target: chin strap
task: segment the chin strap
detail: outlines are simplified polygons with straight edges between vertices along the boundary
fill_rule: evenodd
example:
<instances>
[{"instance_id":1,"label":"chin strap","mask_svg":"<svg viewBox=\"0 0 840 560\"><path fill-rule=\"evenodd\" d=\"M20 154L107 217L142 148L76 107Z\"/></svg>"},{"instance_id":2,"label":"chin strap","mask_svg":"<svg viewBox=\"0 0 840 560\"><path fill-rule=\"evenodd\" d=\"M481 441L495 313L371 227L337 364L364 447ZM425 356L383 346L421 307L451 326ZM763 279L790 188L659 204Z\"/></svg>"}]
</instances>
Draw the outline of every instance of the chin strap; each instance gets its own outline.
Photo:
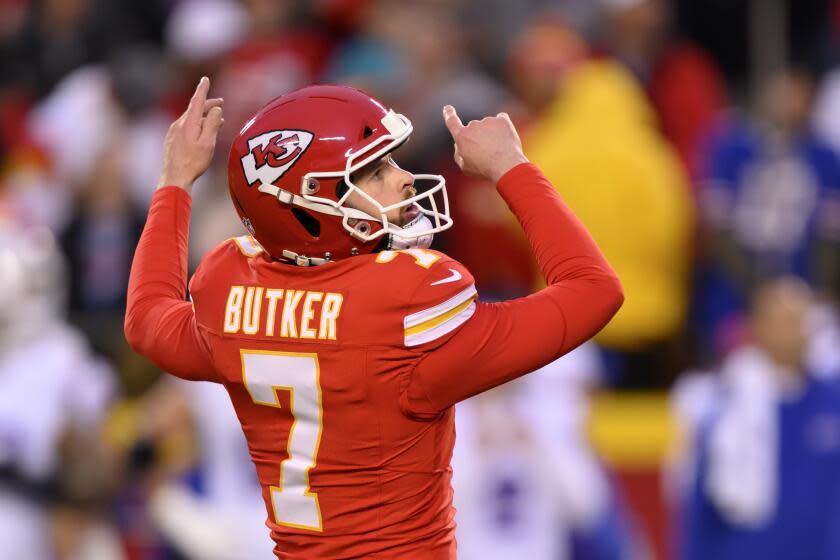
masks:
<instances>
[{"instance_id":1,"label":"chin strap","mask_svg":"<svg viewBox=\"0 0 840 560\"><path fill-rule=\"evenodd\" d=\"M257 191L272 195L282 203L292 206L296 206L308 209L317 212L330 215L342 217L346 216L353 219L362 220L377 220L364 212L352 208L342 207L342 209L326 204L311 201L301 196L280 188L275 185L261 183Z\"/></svg>"},{"instance_id":2,"label":"chin strap","mask_svg":"<svg viewBox=\"0 0 840 560\"><path fill-rule=\"evenodd\" d=\"M416 248L424 249L429 247L433 240L434 235L430 233L407 239L402 237L398 234L393 234L389 236L389 240L385 248L388 250L402 250ZM317 266L332 262L328 255L327 258L309 257L287 250L283 250L281 255L285 258L293 262L298 266ZM420 215L411 222L402 228L402 230L413 234L421 233L432 228L432 223L426 216Z\"/></svg>"},{"instance_id":3,"label":"chin strap","mask_svg":"<svg viewBox=\"0 0 840 560\"><path fill-rule=\"evenodd\" d=\"M322 265L332 261L330 258L325 258L309 257L287 250L282 250L282 256L294 262L295 265L305 267Z\"/></svg>"}]
</instances>

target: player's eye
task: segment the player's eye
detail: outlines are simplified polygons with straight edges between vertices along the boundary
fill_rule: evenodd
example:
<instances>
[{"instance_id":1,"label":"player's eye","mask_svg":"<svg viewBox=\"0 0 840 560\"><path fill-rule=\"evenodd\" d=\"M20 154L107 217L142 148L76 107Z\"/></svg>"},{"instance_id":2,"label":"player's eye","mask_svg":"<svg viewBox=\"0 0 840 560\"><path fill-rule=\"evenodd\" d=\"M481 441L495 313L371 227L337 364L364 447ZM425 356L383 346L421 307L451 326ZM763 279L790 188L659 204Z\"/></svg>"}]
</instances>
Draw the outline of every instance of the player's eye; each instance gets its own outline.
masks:
<instances>
[{"instance_id":1,"label":"player's eye","mask_svg":"<svg viewBox=\"0 0 840 560\"><path fill-rule=\"evenodd\" d=\"M383 162L376 166L373 175L372 173L372 178L377 180L381 179L384 175L385 169L387 166L387 162Z\"/></svg>"}]
</instances>

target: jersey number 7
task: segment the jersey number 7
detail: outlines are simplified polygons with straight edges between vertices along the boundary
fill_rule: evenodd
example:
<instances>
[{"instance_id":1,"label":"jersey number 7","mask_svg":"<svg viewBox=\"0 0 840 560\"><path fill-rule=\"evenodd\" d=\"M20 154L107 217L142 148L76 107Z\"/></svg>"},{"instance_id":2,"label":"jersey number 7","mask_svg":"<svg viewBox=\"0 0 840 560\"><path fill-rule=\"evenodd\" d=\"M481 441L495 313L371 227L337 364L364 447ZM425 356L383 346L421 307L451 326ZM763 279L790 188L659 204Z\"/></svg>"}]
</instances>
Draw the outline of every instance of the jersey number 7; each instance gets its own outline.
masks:
<instances>
[{"instance_id":1,"label":"jersey number 7","mask_svg":"<svg viewBox=\"0 0 840 560\"><path fill-rule=\"evenodd\" d=\"M293 420L287 443L287 460L281 462L279 484L270 487L274 519L277 524L302 529L321 532L323 528L317 494L310 491L309 470L316 465L318 449L321 437L323 412L319 379L319 366L317 354L240 350L244 384L255 404L282 408L276 392L288 390L290 407Z\"/></svg>"}]
</instances>

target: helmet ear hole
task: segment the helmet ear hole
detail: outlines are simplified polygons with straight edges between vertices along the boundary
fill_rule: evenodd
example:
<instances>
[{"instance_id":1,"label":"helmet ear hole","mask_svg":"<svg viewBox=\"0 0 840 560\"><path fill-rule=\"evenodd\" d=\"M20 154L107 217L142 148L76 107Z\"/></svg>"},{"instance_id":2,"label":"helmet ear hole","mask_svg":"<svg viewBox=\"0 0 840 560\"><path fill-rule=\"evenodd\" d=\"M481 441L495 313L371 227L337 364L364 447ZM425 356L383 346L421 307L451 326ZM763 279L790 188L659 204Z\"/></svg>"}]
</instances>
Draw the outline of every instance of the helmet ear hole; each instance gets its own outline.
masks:
<instances>
[{"instance_id":1,"label":"helmet ear hole","mask_svg":"<svg viewBox=\"0 0 840 560\"><path fill-rule=\"evenodd\" d=\"M346 194L349 189L349 187L343 178L336 182L336 196L339 200Z\"/></svg>"},{"instance_id":2,"label":"helmet ear hole","mask_svg":"<svg viewBox=\"0 0 840 560\"><path fill-rule=\"evenodd\" d=\"M312 237L316 238L320 237L320 222L309 213L296 207L291 208L291 212L302 226Z\"/></svg>"},{"instance_id":3,"label":"helmet ear hole","mask_svg":"<svg viewBox=\"0 0 840 560\"><path fill-rule=\"evenodd\" d=\"M362 236L366 236L370 234L371 230L371 226L369 222L365 221L359 221L354 227L355 232Z\"/></svg>"},{"instance_id":4,"label":"helmet ear hole","mask_svg":"<svg viewBox=\"0 0 840 560\"><path fill-rule=\"evenodd\" d=\"M362 138L365 139L369 137L373 134L373 129L368 126L364 126Z\"/></svg>"}]
</instances>

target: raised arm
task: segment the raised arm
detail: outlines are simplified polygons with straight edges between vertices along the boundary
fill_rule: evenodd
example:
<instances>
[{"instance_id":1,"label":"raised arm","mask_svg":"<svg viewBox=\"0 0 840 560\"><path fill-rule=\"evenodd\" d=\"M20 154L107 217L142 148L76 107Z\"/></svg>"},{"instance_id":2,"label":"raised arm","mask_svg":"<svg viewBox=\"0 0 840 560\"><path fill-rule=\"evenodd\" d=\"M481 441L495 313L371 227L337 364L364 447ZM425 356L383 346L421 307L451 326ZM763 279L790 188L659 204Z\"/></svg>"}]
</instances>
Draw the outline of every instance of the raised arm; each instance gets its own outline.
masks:
<instances>
[{"instance_id":1,"label":"raised arm","mask_svg":"<svg viewBox=\"0 0 840 560\"><path fill-rule=\"evenodd\" d=\"M185 113L172 124L166 136L161 178L154 196L144 230L136 250L129 280L125 327L126 340L133 348L167 372L188 379L213 380L214 375L206 345L197 327L192 305L185 299L187 274L187 244L192 184L208 167L212 158L218 132L223 122L220 99L207 99L209 80L202 77Z\"/></svg>"},{"instance_id":2,"label":"raised arm","mask_svg":"<svg viewBox=\"0 0 840 560\"><path fill-rule=\"evenodd\" d=\"M516 130L505 113L463 126L452 108L448 106L443 112L455 143L455 159L463 171L491 180L523 227L548 287L527 297L496 304L478 304L473 316L444 344L421 357L400 403L406 412L420 417L436 414L457 402L541 367L574 348L597 333L620 308L624 296L618 278L585 228L564 203L544 175L524 157Z\"/></svg>"}]
</instances>

